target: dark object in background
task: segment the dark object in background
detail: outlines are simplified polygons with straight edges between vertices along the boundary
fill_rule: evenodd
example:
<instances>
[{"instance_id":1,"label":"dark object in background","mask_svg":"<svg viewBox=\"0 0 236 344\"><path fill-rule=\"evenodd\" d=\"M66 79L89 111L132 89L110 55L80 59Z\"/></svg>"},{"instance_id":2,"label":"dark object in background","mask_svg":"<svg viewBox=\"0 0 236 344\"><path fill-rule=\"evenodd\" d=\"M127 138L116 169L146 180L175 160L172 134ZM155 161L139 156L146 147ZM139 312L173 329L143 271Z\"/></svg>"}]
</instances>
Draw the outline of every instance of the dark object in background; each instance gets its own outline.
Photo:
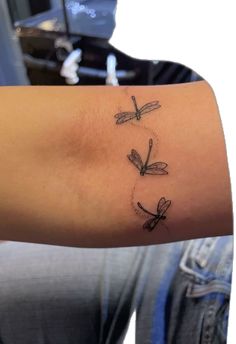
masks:
<instances>
[{"instance_id":1,"label":"dark object in background","mask_svg":"<svg viewBox=\"0 0 236 344\"><path fill-rule=\"evenodd\" d=\"M0 1L0 19L1 17L0 26L0 40L1 44L0 55L0 86L23 85L29 84L26 75L26 71L22 59L22 55L19 43L14 34L14 32L12 29L11 21L10 17L8 13L8 9L7 5L5 1Z\"/></svg>"},{"instance_id":2,"label":"dark object in background","mask_svg":"<svg viewBox=\"0 0 236 344\"><path fill-rule=\"evenodd\" d=\"M63 8L52 9L40 14L15 23L17 33L20 39L25 63L27 68L28 76L32 84L53 85L61 85L66 84L65 78L59 75L64 61L69 54L69 51L57 45L58 38L66 36L70 45L72 50L80 48L82 57L79 63L78 75L80 85L102 85L106 84L107 71L107 61L109 54L115 56L116 62L116 76L120 85L141 85L164 84L187 82L201 78L184 66L170 62L138 60L134 59L115 49L108 42L115 27L115 20L114 16L116 7L116 0L88 0L79 2L71 1L65 1L66 16L68 24L66 26L64 18Z\"/></svg>"},{"instance_id":3,"label":"dark object in background","mask_svg":"<svg viewBox=\"0 0 236 344\"><path fill-rule=\"evenodd\" d=\"M29 1L30 9L31 9L31 13L34 15L41 12L45 11L50 8L50 0L42 0L38 1Z\"/></svg>"}]
</instances>

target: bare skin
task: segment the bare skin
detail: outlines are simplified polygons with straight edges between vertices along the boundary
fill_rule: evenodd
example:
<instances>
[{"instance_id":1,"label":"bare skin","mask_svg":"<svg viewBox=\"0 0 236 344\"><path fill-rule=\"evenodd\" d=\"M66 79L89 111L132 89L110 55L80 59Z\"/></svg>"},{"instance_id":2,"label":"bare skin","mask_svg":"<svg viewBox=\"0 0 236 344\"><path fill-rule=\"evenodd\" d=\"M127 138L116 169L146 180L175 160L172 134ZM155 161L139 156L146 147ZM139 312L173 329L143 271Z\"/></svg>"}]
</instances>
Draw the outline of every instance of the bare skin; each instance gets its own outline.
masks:
<instances>
[{"instance_id":1,"label":"bare skin","mask_svg":"<svg viewBox=\"0 0 236 344\"><path fill-rule=\"evenodd\" d=\"M0 180L0 239L86 247L106 247L153 244L203 237L232 234L232 210L230 184L224 140L217 105L212 90L205 81L187 84L167 86L143 87L10 87L0 89L0 155L1 159ZM164 162L168 164L166 175L140 175L139 171L126 156L134 149L138 152L145 163L150 138L154 141L149 163ZM132 119L118 126L114 117L117 112L134 111L131 98L134 94L139 107L148 102L157 100L162 104L160 108L142 116L140 120ZM150 212L155 213L161 196L172 202L165 214L166 218L159 221L158 225L150 232L143 229L143 225L150 217L137 206L138 201Z\"/></svg>"}]
</instances>

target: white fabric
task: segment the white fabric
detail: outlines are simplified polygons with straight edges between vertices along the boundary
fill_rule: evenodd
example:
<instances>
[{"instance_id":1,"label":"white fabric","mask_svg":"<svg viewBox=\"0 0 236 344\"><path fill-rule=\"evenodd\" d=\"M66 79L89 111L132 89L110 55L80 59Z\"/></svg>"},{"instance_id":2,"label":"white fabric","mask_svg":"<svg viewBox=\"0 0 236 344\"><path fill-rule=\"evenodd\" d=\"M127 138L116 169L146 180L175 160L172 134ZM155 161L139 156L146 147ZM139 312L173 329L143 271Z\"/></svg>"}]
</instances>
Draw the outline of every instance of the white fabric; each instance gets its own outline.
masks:
<instances>
[{"instance_id":1,"label":"white fabric","mask_svg":"<svg viewBox=\"0 0 236 344\"><path fill-rule=\"evenodd\" d=\"M234 0L223 1L215 0L200 0L196 1L186 0L173 1L169 0L148 0L144 1L138 0L118 0L118 4L116 16L116 28L110 42L115 47L136 58L173 61L183 64L194 70L209 82L214 91L222 119L227 147L233 195L234 211L236 206L236 136L234 119L236 110L235 104L236 92L236 70L235 66L236 62L235 40L236 26ZM236 316L236 269L234 260L234 266L228 334L227 344L235 343L236 326L232 323Z\"/></svg>"}]
</instances>

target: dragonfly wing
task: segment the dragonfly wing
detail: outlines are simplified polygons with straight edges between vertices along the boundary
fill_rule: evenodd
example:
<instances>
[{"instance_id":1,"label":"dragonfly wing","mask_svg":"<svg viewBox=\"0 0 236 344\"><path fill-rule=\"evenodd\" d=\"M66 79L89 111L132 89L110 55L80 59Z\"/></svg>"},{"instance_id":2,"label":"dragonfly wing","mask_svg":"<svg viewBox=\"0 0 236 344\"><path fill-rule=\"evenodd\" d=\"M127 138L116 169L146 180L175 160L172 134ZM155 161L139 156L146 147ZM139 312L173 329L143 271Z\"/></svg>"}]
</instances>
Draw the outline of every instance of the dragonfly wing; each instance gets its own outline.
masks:
<instances>
[{"instance_id":1,"label":"dragonfly wing","mask_svg":"<svg viewBox=\"0 0 236 344\"><path fill-rule=\"evenodd\" d=\"M139 112L142 114L149 113L147 112L153 111L161 107L161 104L160 106L159 101L154 101L152 102L146 103L145 105L140 108Z\"/></svg>"},{"instance_id":2,"label":"dragonfly wing","mask_svg":"<svg viewBox=\"0 0 236 344\"><path fill-rule=\"evenodd\" d=\"M146 174L158 175L162 175L167 174L169 173L164 169L168 166L166 163L162 162L157 162L152 164L148 166L147 165L147 169Z\"/></svg>"},{"instance_id":3,"label":"dragonfly wing","mask_svg":"<svg viewBox=\"0 0 236 344\"><path fill-rule=\"evenodd\" d=\"M164 205L166 201L166 200L163 196L159 201L157 207L157 212L159 213L162 209L162 208Z\"/></svg>"},{"instance_id":4,"label":"dragonfly wing","mask_svg":"<svg viewBox=\"0 0 236 344\"><path fill-rule=\"evenodd\" d=\"M143 229L145 229L149 231L150 232L155 228L158 223L160 219L159 217L153 217L155 218L151 218L146 221L143 225Z\"/></svg>"},{"instance_id":5,"label":"dragonfly wing","mask_svg":"<svg viewBox=\"0 0 236 344\"><path fill-rule=\"evenodd\" d=\"M142 159L141 158L138 152L134 149L132 149L130 154L127 156L130 161L140 170L142 169L143 165Z\"/></svg>"},{"instance_id":6,"label":"dragonfly wing","mask_svg":"<svg viewBox=\"0 0 236 344\"><path fill-rule=\"evenodd\" d=\"M157 207L157 211L158 215L163 216L170 206L171 205L171 201L169 200L166 201L164 197L162 198L161 198L159 202Z\"/></svg>"},{"instance_id":7,"label":"dragonfly wing","mask_svg":"<svg viewBox=\"0 0 236 344\"><path fill-rule=\"evenodd\" d=\"M136 116L135 113L136 112L120 112L122 113L118 113L113 116L118 120L116 120L116 124L121 124L128 121Z\"/></svg>"}]
</instances>

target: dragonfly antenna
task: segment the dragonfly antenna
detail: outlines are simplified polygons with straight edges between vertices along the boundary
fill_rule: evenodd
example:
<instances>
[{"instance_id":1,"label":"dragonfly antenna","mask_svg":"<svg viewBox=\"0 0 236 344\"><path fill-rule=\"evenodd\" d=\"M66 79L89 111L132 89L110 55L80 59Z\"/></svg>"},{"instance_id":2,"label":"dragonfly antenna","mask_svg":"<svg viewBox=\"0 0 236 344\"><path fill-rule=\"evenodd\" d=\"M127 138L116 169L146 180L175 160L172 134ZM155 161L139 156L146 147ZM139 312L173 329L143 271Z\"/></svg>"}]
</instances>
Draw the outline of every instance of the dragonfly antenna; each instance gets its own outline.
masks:
<instances>
[{"instance_id":1,"label":"dragonfly antenna","mask_svg":"<svg viewBox=\"0 0 236 344\"><path fill-rule=\"evenodd\" d=\"M139 118L140 120L140 115L136 100L135 96L133 96L131 97L134 104L136 115L138 120Z\"/></svg>"},{"instance_id":2,"label":"dragonfly antenna","mask_svg":"<svg viewBox=\"0 0 236 344\"><path fill-rule=\"evenodd\" d=\"M153 144L153 140L151 139L149 139L149 148L147 158L145 163L144 166L147 167L149 160Z\"/></svg>"},{"instance_id":3,"label":"dragonfly antenna","mask_svg":"<svg viewBox=\"0 0 236 344\"><path fill-rule=\"evenodd\" d=\"M150 212L143 207L140 202L137 202L138 207L144 211L146 213L155 217L156 217L156 214L154 214Z\"/></svg>"}]
</instances>

